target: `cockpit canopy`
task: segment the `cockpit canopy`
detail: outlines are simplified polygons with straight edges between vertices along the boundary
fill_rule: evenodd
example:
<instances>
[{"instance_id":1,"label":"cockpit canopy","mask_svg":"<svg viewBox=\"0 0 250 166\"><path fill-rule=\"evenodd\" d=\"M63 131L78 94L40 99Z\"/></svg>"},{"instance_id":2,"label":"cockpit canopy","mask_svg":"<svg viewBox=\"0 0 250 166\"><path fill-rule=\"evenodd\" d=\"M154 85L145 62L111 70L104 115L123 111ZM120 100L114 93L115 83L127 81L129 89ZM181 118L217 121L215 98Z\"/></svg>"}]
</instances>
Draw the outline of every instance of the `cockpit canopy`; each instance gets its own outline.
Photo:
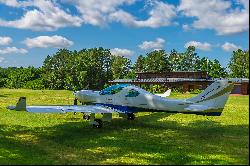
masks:
<instances>
[{"instance_id":1,"label":"cockpit canopy","mask_svg":"<svg viewBox=\"0 0 250 166\"><path fill-rule=\"evenodd\" d=\"M100 95L110 95L115 94L119 92L124 88L130 85L128 84L119 84L117 85L113 85L108 87L104 89L99 92Z\"/></svg>"}]
</instances>

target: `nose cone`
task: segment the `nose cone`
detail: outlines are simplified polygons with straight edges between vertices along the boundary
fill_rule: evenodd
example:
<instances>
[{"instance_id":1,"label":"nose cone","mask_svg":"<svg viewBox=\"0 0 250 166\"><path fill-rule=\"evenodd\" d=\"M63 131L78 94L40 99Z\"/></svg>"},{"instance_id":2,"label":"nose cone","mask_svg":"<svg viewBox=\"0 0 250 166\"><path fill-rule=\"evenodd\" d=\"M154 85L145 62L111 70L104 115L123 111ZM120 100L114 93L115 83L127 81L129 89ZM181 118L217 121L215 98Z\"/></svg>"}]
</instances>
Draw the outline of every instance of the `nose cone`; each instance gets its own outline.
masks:
<instances>
[{"instance_id":1,"label":"nose cone","mask_svg":"<svg viewBox=\"0 0 250 166\"><path fill-rule=\"evenodd\" d=\"M91 90L80 90L82 91L77 91L74 93L73 93L78 100L82 102L92 102L96 101L96 98L98 95L99 94Z\"/></svg>"}]
</instances>

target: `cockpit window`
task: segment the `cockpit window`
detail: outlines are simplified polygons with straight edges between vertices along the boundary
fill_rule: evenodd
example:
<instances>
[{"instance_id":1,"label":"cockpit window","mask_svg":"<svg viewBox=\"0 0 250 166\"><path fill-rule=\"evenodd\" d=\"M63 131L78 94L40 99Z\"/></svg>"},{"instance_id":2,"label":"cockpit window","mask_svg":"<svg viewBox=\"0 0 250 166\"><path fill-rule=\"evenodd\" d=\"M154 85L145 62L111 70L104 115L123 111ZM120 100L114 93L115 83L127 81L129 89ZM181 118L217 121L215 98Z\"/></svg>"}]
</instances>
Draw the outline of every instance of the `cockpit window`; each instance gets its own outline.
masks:
<instances>
[{"instance_id":1,"label":"cockpit window","mask_svg":"<svg viewBox=\"0 0 250 166\"><path fill-rule=\"evenodd\" d=\"M100 91L100 95L110 95L115 94L119 92L125 87L129 86L129 84L119 84L117 85L113 85L104 89Z\"/></svg>"},{"instance_id":2,"label":"cockpit window","mask_svg":"<svg viewBox=\"0 0 250 166\"><path fill-rule=\"evenodd\" d=\"M135 97L139 95L140 94L137 90L133 89L131 89L127 92L129 93L124 97Z\"/></svg>"}]
</instances>

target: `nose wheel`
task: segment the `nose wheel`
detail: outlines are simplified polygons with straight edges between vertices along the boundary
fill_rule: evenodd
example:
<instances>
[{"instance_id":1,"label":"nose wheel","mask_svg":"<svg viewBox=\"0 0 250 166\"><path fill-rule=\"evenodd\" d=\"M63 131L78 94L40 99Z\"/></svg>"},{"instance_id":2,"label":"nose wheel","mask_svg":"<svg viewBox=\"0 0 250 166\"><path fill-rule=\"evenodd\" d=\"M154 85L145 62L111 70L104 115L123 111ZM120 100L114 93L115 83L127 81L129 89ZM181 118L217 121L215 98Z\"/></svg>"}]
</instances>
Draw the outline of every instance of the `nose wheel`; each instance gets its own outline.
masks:
<instances>
[{"instance_id":1,"label":"nose wheel","mask_svg":"<svg viewBox=\"0 0 250 166\"><path fill-rule=\"evenodd\" d=\"M128 113L127 116L127 120L134 120L135 119L135 115L132 113Z\"/></svg>"},{"instance_id":2,"label":"nose wheel","mask_svg":"<svg viewBox=\"0 0 250 166\"><path fill-rule=\"evenodd\" d=\"M102 120L100 119L95 119L93 123L93 127L97 128L101 128L103 124Z\"/></svg>"},{"instance_id":3,"label":"nose wheel","mask_svg":"<svg viewBox=\"0 0 250 166\"><path fill-rule=\"evenodd\" d=\"M88 120L90 120L90 115L84 114L83 112L83 119Z\"/></svg>"}]
</instances>

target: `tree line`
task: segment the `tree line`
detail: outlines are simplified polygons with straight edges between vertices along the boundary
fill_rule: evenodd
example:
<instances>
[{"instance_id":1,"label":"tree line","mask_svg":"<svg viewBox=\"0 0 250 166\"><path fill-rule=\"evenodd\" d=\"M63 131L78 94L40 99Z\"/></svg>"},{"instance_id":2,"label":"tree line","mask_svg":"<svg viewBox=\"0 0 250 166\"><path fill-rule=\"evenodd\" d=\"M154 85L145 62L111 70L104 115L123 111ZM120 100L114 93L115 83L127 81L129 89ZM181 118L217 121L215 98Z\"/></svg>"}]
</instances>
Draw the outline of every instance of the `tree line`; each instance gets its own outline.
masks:
<instances>
[{"instance_id":1,"label":"tree line","mask_svg":"<svg viewBox=\"0 0 250 166\"><path fill-rule=\"evenodd\" d=\"M195 51L195 47L189 46L185 52L181 53L173 49L170 53L166 53L165 50L155 50L144 55L140 55L134 64L132 64L131 60L122 56L112 55L109 49L99 48L83 49L79 51L71 51L67 49L60 49L54 54L46 57L41 67L37 68L30 66L25 68L23 67L18 68L16 67L0 68L0 87L11 88L43 89L69 89L71 86L74 90L83 89L88 89L99 90L107 85L108 81L116 79L132 79L136 77L136 72L150 72L179 71L208 71L209 77L214 78L225 78L229 77L240 78L249 78L249 51L244 51L239 49L233 52L227 67L228 68L222 67L217 59L211 60L204 57L200 58Z\"/></svg>"}]
</instances>

